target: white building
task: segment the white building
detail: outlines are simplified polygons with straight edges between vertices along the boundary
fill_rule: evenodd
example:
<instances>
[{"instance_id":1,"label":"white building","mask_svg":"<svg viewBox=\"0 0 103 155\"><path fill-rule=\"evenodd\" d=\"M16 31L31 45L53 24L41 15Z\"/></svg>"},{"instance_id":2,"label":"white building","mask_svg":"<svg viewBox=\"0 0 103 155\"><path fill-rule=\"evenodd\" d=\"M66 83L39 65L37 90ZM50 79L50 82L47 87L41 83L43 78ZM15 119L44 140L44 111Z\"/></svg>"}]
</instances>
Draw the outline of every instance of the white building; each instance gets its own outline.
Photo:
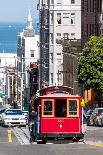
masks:
<instances>
[{"instance_id":1,"label":"white building","mask_svg":"<svg viewBox=\"0 0 103 155\"><path fill-rule=\"evenodd\" d=\"M23 62L21 69L22 69L23 66L23 72L27 70L30 65L31 62L38 62L39 58L39 49L38 45L39 39L39 35L36 35L32 25L32 20L30 12L30 9L29 11L27 23L27 27L22 31L24 32L20 32L20 34L18 36L18 41L17 54L19 65L21 60L21 62ZM27 82L27 77L26 79L26 84Z\"/></svg>"},{"instance_id":2,"label":"white building","mask_svg":"<svg viewBox=\"0 0 103 155\"><path fill-rule=\"evenodd\" d=\"M29 9L28 20L27 19L27 24L26 28L22 31L24 32L20 32L20 34L18 36L17 54L18 69L20 74L21 74L21 79L24 80L20 82L22 82L21 90L22 88L21 93L24 89L24 85L26 90L26 87L28 90L29 86L28 75L28 70L30 67L30 63L37 63L39 59L39 49L38 45L39 41L39 35L37 35L35 34L35 30L33 28L31 14ZM22 94L21 95L22 97Z\"/></svg>"},{"instance_id":3,"label":"white building","mask_svg":"<svg viewBox=\"0 0 103 155\"><path fill-rule=\"evenodd\" d=\"M10 77L9 76L8 69L13 68L15 67L16 63L17 54L15 53L6 53L2 52L4 53L0 53L0 93L2 93L6 94L9 99L10 88L8 87L9 83L9 79Z\"/></svg>"},{"instance_id":4,"label":"white building","mask_svg":"<svg viewBox=\"0 0 103 155\"><path fill-rule=\"evenodd\" d=\"M15 60L17 56L17 54L15 53L6 53L2 52L4 53L0 53L0 67L5 67L6 66L10 67L10 66L14 67L15 65Z\"/></svg>"},{"instance_id":5,"label":"white building","mask_svg":"<svg viewBox=\"0 0 103 155\"><path fill-rule=\"evenodd\" d=\"M44 87L48 85L63 85L63 72L62 74L63 66L63 60L62 45L58 44L58 40L66 38L69 39L81 39L81 1L79 0L39 0L39 9L38 7L40 14L40 59L41 57L40 63L42 64L41 71L41 87ZM49 57L49 61L48 59Z\"/></svg>"}]
</instances>

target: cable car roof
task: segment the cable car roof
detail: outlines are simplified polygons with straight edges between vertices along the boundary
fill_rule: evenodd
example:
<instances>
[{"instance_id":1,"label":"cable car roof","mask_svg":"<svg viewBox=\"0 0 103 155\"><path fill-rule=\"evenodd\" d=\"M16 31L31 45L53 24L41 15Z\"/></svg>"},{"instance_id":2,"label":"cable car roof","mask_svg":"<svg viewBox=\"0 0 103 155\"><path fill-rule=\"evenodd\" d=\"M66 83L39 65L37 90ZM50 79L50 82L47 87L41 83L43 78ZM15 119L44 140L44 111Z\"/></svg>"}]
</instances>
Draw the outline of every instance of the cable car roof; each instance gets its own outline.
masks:
<instances>
[{"instance_id":1,"label":"cable car roof","mask_svg":"<svg viewBox=\"0 0 103 155\"><path fill-rule=\"evenodd\" d=\"M69 97L76 98L77 97L81 97L78 95L72 95L68 93L69 94L65 93L53 93L49 94L41 96L40 97L44 98L49 97L53 97L51 98L56 97L60 97L58 98L67 97L65 98Z\"/></svg>"}]
</instances>

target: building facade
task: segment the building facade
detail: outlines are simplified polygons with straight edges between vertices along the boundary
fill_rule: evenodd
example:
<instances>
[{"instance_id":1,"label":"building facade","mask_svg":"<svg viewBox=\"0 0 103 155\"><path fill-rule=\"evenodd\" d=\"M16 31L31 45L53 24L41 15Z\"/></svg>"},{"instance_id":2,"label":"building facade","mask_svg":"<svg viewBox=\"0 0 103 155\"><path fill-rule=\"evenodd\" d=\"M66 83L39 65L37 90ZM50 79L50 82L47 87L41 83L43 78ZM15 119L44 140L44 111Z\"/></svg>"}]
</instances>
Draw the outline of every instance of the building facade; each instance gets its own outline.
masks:
<instances>
[{"instance_id":1,"label":"building facade","mask_svg":"<svg viewBox=\"0 0 103 155\"><path fill-rule=\"evenodd\" d=\"M101 32L100 31L100 18L101 14L102 0L47 0L39 0L39 4L38 7L40 15L40 60L41 66L40 70L41 76L41 87L44 87L50 85L66 85L71 87L74 89L73 93L78 94L81 90L78 92L79 88L78 87L78 66L78 57L81 52L81 51L85 44L87 42L91 35L95 35L99 36ZM72 45L73 42L73 47Z\"/></svg>"},{"instance_id":2,"label":"building facade","mask_svg":"<svg viewBox=\"0 0 103 155\"><path fill-rule=\"evenodd\" d=\"M81 3L81 20L82 34L81 39L82 37L82 48L84 45L88 40L90 36L94 35L99 36L101 33L100 28L101 24L100 21L102 10L102 0L82 0Z\"/></svg>"},{"instance_id":3,"label":"building facade","mask_svg":"<svg viewBox=\"0 0 103 155\"><path fill-rule=\"evenodd\" d=\"M8 102L9 99L12 103L12 99L14 99L14 84L15 74L16 60L17 54L15 53L6 53L2 52L4 53L0 53L0 93L4 93L6 95L1 99L0 99L3 104L9 103ZM15 94L16 96L16 93Z\"/></svg>"},{"instance_id":4,"label":"building facade","mask_svg":"<svg viewBox=\"0 0 103 155\"><path fill-rule=\"evenodd\" d=\"M62 54L63 47L57 42L61 39L67 38L72 39L81 39L81 1L79 0L64 0L66 1L60 0L47 0L49 1L44 0L40 0L39 3L40 21L40 55L41 61L40 59L42 65L41 66L41 72L40 70L41 76L41 87L44 87L50 85L63 85L63 52Z\"/></svg>"},{"instance_id":5,"label":"building facade","mask_svg":"<svg viewBox=\"0 0 103 155\"><path fill-rule=\"evenodd\" d=\"M29 79L30 79L28 71L30 68L30 64L33 63L37 63L39 59L39 49L38 45L39 39L39 35L37 35L35 34L35 30L33 28L31 14L29 9L29 11L27 23L27 27L22 31L24 32L20 32L20 34L18 36L17 54L18 74L22 75L21 76L21 102L24 102L25 99L28 103L28 100L30 103L30 98L29 100L30 94L30 83ZM26 94L26 96L22 96L24 95Z\"/></svg>"}]
</instances>

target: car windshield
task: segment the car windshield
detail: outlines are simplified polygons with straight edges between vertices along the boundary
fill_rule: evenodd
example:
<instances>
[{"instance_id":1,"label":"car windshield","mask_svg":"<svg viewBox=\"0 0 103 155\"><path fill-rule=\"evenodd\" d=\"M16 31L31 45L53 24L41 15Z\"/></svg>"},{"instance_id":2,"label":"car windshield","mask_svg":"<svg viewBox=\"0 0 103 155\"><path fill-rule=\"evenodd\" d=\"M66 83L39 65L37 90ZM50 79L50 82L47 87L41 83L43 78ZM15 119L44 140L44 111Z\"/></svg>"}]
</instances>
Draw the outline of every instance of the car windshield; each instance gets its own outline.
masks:
<instances>
[{"instance_id":1,"label":"car windshield","mask_svg":"<svg viewBox=\"0 0 103 155\"><path fill-rule=\"evenodd\" d=\"M91 115L93 111L94 110L89 110L88 112L87 110L87 115Z\"/></svg>"},{"instance_id":2,"label":"car windshield","mask_svg":"<svg viewBox=\"0 0 103 155\"><path fill-rule=\"evenodd\" d=\"M7 115L22 115L22 114L21 110L8 110L4 113Z\"/></svg>"}]
</instances>

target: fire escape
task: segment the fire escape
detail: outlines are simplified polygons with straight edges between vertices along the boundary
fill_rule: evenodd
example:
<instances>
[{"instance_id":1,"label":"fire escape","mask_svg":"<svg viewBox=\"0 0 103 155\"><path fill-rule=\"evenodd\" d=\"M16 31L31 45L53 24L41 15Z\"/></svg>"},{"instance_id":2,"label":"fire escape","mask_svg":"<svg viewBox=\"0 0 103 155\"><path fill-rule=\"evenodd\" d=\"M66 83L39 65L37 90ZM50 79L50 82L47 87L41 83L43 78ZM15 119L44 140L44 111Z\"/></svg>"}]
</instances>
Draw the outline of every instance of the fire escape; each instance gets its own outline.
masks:
<instances>
[{"instance_id":1,"label":"fire escape","mask_svg":"<svg viewBox=\"0 0 103 155\"><path fill-rule=\"evenodd\" d=\"M44 2L42 1L44 0L40 0L38 7L39 12L39 16L40 22L39 20L40 36L40 72L39 70L40 78L40 88L42 88L48 86L49 78L49 8L48 10L49 4L47 4Z\"/></svg>"}]
</instances>

